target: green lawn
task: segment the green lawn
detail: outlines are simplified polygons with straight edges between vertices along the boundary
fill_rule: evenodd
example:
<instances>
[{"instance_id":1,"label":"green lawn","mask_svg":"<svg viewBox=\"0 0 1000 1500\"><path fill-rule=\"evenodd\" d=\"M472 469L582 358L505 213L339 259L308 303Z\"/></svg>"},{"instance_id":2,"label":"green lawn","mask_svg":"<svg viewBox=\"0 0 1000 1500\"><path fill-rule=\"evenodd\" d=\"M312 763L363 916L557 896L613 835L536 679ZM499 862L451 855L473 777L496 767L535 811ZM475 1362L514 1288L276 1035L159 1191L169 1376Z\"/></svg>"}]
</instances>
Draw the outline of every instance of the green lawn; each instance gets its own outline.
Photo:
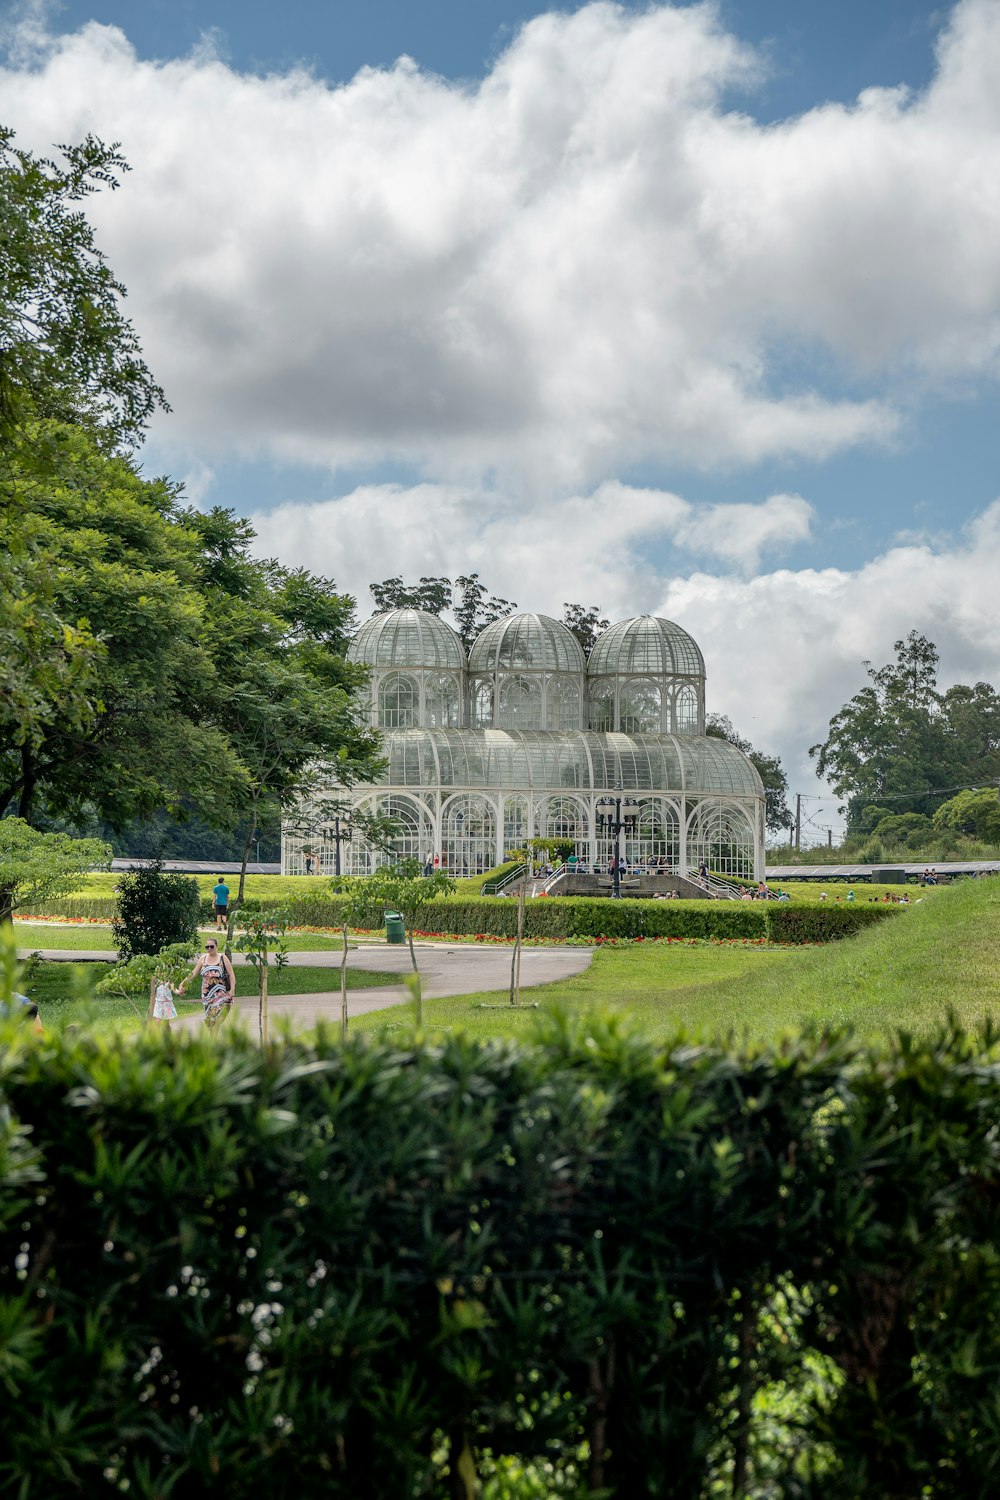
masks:
<instances>
[{"instance_id":1,"label":"green lawn","mask_svg":"<svg viewBox=\"0 0 1000 1500\"><path fill-rule=\"evenodd\" d=\"M93 1025L100 1029L133 1030L141 1025L149 997L93 996L90 986L106 973L107 965L94 963L43 962L28 968L18 987L38 1004L43 1025L48 1029L60 1030L70 1023ZM316 993L340 990L340 968L321 968L289 965L279 970L272 970L269 979L269 991L272 995ZM394 983L399 978L395 974L348 968L347 988L356 990ZM249 996L257 993L257 977L253 968L236 968L237 996ZM201 1013L200 1000L176 997L179 1016Z\"/></svg>"},{"instance_id":2,"label":"green lawn","mask_svg":"<svg viewBox=\"0 0 1000 1500\"><path fill-rule=\"evenodd\" d=\"M503 994L465 996L424 1002L424 1025L431 1030L459 1027L473 1035L529 1034L539 1011L561 1008L582 1012L593 1006L622 1013L648 1035L663 1037L681 1027L700 1035L734 1034L755 1039L771 1039L810 1020L851 1024L865 1037L897 1029L931 1027L952 1007L967 1026L977 1027L987 1015L1000 1015L1000 983L997 960L1000 949L1000 881L966 881L941 890L894 921L880 924L858 937L818 948L774 950L717 946L642 945L597 951L590 969L581 976L523 993L526 1010L512 1013ZM400 1022L412 1007L401 1012L384 1012L357 1019L354 1026L374 1030Z\"/></svg>"}]
</instances>

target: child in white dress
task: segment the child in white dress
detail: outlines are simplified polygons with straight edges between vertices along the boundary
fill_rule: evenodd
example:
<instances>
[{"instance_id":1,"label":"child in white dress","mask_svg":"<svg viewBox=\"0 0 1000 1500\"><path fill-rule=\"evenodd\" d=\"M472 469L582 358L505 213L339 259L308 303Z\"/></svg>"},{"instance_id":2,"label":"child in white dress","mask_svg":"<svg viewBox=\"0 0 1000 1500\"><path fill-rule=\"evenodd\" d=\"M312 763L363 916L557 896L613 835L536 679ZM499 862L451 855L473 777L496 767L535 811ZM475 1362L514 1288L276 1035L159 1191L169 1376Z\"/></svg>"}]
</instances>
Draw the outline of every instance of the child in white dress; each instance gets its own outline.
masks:
<instances>
[{"instance_id":1,"label":"child in white dress","mask_svg":"<svg viewBox=\"0 0 1000 1500\"><path fill-rule=\"evenodd\" d=\"M157 983L154 996L153 1019L168 1023L177 1017L177 1012L173 997L173 991L171 986L166 980L162 980Z\"/></svg>"}]
</instances>

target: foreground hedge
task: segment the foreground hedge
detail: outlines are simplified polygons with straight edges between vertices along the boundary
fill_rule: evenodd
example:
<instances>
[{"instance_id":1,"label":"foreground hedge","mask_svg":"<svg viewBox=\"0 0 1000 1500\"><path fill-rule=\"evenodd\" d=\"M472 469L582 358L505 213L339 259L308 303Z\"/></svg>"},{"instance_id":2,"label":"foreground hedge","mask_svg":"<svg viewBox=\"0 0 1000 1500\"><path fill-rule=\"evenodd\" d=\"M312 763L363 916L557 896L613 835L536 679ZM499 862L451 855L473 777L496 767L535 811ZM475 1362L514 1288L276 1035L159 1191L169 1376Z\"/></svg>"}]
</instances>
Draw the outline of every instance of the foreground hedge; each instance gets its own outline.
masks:
<instances>
[{"instance_id":1,"label":"foreground hedge","mask_svg":"<svg viewBox=\"0 0 1000 1500\"><path fill-rule=\"evenodd\" d=\"M871 924L899 914L901 908L867 904L801 908L778 902L674 901L576 897L536 899L526 904L524 930L527 937L571 938L632 937L747 938L786 943L823 942L849 936ZM448 934L514 937L517 923L517 902L511 899L448 897L428 904L418 912L416 930ZM343 903L335 898L306 897L282 904L293 925L337 928ZM45 914L93 917L115 912L114 899L69 898L49 904ZM384 926L384 911L381 905L370 908L362 925L374 930ZM259 910L263 904L259 898L248 898L244 909ZM211 903L203 902L202 918L211 919Z\"/></svg>"},{"instance_id":2,"label":"foreground hedge","mask_svg":"<svg viewBox=\"0 0 1000 1500\"><path fill-rule=\"evenodd\" d=\"M234 1037L224 1047L166 1037L102 1047L95 1039L4 1039L0 1155L0 1492L36 1500L83 1496L385 1497L474 1495L477 1472L487 1498L564 1494L695 1499L727 1494L844 1500L995 1495L1000 1452L1000 1138L1000 1055L954 1032L875 1056L829 1034L750 1054L624 1039L612 1027L574 1036L555 1026L543 1051L498 1044L291 1043L262 1053Z\"/></svg>"}]
</instances>

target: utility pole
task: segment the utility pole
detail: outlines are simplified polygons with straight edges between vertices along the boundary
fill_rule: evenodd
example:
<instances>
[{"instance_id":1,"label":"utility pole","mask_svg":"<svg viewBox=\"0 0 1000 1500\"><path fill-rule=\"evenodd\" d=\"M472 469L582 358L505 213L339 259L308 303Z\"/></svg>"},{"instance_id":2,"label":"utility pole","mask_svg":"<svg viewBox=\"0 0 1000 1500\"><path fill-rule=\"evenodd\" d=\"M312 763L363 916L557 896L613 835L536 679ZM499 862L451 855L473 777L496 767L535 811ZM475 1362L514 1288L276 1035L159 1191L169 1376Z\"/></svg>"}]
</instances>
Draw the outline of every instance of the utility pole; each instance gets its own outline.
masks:
<instances>
[{"instance_id":1,"label":"utility pole","mask_svg":"<svg viewBox=\"0 0 1000 1500\"><path fill-rule=\"evenodd\" d=\"M832 827L828 829L828 848L832 849L832 834L833 832Z\"/></svg>"},{"instance_id":2,"label":"utility pole","mask_svg":"<svg viewBox=\"0 0 1000 1500\"><path fill-rule=\"evenodd\" d=\"M801 843L801 794L796 794L796 807L794 837L794 845L796 852L800 851Z\"/></svg>"}]
</instances>

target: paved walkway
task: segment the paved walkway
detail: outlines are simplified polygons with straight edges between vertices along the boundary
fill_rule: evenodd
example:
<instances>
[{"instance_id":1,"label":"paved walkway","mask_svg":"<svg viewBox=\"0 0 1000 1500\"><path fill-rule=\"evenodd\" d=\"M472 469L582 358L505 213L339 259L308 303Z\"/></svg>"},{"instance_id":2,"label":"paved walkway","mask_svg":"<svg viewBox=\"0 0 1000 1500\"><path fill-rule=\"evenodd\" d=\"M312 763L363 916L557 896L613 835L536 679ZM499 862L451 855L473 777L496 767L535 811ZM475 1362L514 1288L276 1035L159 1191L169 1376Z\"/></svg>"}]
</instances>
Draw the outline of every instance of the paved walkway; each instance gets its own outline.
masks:
<instances>
[{"instance_id":1,"label":"paved walkway","mask_svg":"<svg viewBox=\"0 0 1000 1500\"><path fill-rule=\"evenodd\" d=\"M509 990L512 950L508 945L416 944L424 999L486 991ZM333 949L289 954L290 962L297 966L333 969L330 991L269 997L269 1013L272 1020L289 1019L296 1029L309 1029L321 1019L340 1021L339 969L341 954ZM355 1016L407 1002L410 996L401 979L413 973L408 947L372 943L348 950L348 967L396 973L401 976L400 983L348 991L349 1016ZM593 949L577 947L522 948L521 983L525 989L581 974L590 965ZM40 950L44 958L62 961L113 961L117 954L108 950L51 950ZM238 998L235 1011L256 1023L257 997ZM185 1017L181 1025L201 1025L200 1016ZM247 962L241 954L233 955L237 965ZM19 957L26 957L31 950L19 950Z\"/></svg>"}]
</instances>

